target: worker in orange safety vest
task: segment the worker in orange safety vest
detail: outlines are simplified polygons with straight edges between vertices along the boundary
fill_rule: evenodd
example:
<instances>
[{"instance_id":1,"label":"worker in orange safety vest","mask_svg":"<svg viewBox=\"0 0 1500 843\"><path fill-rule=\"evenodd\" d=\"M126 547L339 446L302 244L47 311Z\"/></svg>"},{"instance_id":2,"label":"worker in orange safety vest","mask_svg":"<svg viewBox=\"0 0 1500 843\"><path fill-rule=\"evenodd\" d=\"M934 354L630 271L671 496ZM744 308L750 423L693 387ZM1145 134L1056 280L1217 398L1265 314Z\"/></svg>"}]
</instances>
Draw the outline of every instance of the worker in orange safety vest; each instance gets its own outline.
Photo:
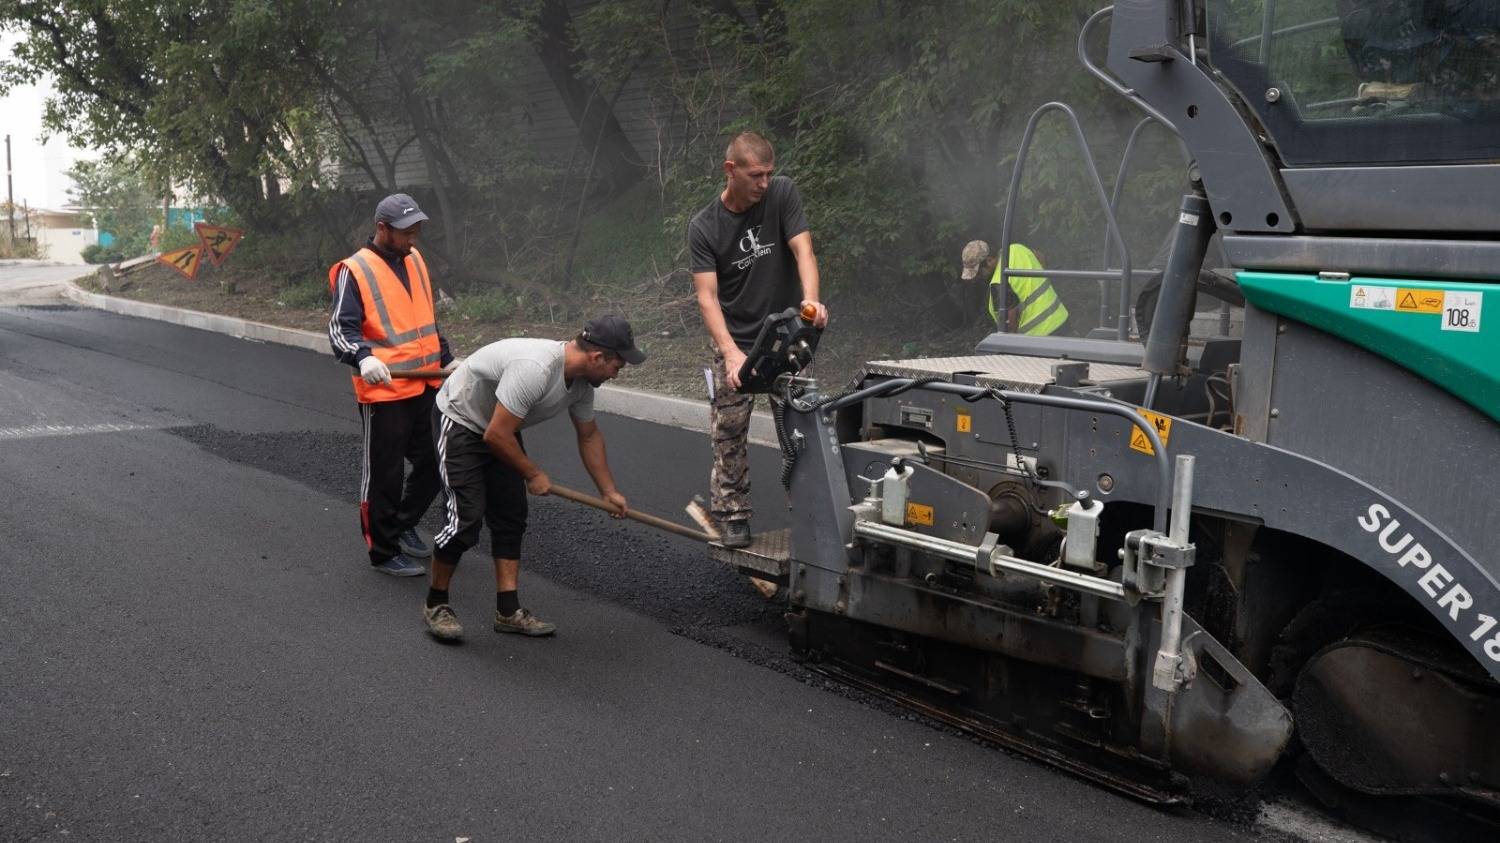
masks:
<instances>
[{"instance_id":1,"label":"worker in orange safety vest","mask_svg":"<svg viewBox=\"0 0 1500 843\"><path fill-rule=\"evenodd\" d=\"M363 442L360 489L360 518L372 568L393 576L418 576L427 573L419 560L431 557L431 547L416 528L440 488L432 431L433 407L440 379L393 378L392 372L441 369L451 371L459 365L437 327L432 286L426 263L414 244L427 217L409 195L395 194L382 199L375 210L375 233L360 250L328 269L333 305L328 330L334 356L358 371L351 377L362 420ZM412 464L409 476L405 472L405 462Z\"/></svg>"}]
</instances>

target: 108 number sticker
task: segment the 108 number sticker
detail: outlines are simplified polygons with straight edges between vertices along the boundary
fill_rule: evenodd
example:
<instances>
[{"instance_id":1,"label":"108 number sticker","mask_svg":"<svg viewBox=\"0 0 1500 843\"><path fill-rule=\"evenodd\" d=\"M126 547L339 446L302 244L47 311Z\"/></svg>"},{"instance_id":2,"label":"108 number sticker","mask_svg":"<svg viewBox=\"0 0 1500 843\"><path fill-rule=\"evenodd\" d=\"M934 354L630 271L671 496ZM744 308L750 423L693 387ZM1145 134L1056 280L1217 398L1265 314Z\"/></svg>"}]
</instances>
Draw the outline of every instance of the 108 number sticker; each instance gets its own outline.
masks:
<instances>
[{"instance_id":1,"label":"108 number sticker","mask_svg":"<svg viewBox=\"0 0 1500 843\"><path fill-rule=\"evenodd\" d=\"M1480 332L1483 292L1445 291L1442 312L1441 330L1446 331Z\"/></svg>"}]
</instances>

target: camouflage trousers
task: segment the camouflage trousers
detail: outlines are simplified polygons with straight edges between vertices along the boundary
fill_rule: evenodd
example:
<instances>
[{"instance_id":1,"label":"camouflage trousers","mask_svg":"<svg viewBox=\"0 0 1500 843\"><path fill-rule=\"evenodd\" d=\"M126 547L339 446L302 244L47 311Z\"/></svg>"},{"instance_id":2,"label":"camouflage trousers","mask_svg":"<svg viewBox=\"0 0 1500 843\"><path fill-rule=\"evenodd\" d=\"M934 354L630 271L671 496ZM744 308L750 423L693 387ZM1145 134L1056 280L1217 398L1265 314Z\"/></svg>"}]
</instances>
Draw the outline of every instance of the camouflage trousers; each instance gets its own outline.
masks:
<instances>
[{"instance_id":1,"label":"camouflage trousers","mask_svg":"<svg viewBox=\"0 0 1500 843\"><path fill-rule=\"evenodd\" d=\"M711 437L713 460L710 478L710 508L712 516L720 522L750 519L753 513L750 495L750 471L747 438L756 396L738 393L730 387L725 379L724 358L715 347L712 368L712 394L710 402Z\"/></svg>"}]
</instances>

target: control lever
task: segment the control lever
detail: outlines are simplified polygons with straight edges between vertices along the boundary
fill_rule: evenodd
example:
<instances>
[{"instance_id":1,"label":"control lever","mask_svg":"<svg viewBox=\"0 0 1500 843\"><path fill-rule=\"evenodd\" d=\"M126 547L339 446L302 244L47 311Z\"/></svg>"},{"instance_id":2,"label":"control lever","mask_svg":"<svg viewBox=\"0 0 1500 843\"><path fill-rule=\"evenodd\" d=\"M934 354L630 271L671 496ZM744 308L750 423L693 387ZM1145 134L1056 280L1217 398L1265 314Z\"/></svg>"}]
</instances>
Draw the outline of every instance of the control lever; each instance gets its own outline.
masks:
<instances>
[{"instance_id":1,"label":"control lever","mask_svg":"<svg viewBox=\"0 0 1500 843\"><path fill-rule=\"evenodd\" d=\"M739 371L740 386L737 391L742 394L772 393L779 377L783 375L795 375L811 363L822 329L813 325L817 312L815 305L809 304L800 309L792 308L767 316Z\"/></svg>"}]
</instances>

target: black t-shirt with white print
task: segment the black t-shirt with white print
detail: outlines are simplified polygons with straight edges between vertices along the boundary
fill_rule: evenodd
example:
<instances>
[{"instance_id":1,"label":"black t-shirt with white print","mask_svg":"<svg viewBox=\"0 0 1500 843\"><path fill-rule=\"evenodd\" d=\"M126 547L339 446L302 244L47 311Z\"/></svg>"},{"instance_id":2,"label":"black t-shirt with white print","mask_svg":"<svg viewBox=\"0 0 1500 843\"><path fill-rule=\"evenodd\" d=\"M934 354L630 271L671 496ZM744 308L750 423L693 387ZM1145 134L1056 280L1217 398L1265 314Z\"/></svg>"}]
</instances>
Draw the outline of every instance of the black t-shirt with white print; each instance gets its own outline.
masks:
<instances>
[{"instance_id":1,"label":"black t-shirt with white print","mask_svg":"<svg viewBox=\"0 0 1500 843\"><path fill-rule=\"evenodd\" d=\"M718 297L729 332L741 350L749 350L765 317L801 303L801 285L794 256L786 242L809 228L795 184L786 176L775 176L759 202L739 214L729 211L718 196L691 219L688 234L692 273L715 271L718 279Z\"/></svg>"}]
</instances>

